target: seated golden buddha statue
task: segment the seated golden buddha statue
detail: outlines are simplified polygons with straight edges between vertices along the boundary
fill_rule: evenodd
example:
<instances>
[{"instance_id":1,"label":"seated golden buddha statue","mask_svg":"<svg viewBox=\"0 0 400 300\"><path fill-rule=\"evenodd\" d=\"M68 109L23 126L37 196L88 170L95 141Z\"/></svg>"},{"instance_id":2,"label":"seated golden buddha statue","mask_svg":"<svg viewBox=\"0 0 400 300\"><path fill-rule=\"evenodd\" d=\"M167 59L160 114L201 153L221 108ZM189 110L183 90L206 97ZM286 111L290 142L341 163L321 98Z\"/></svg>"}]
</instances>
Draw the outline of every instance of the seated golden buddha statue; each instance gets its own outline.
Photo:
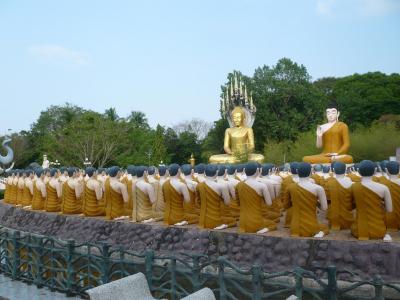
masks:
<instances>
[{"instance_id":1,"label":"seated golden buddha statue","mask_svg":"<svg viewBox=\"0 0 400 300\"><path fill-rule=\"evenodd\" d=\"M338 121L340 113L335 104L329 104L326 110L327 123L317 127L317 137L316 144L317 148L324 148L321 154L303 157L303 161L313 164L328 163L335 161L340 161L347 164L351 164L353 161L353 157L347 154L350 146L350 142L348 126L344 123Z\"/></svg>"},{"instance_id":2,"label":"seated golden buddha statue","mask_svg":"<svg viewBox=\"0 0 400 300\"><path fill-rule=\"evenodd\" d=\"M262 163L264 159L264 155L253 153L255 145L254 142L254 134L252 128L246 126L246 115L244 110L245 109L237 105L232 111L230 116L232 120L234 126L226 129L225 133L224 144L224 150L226 154L213 155L209 158L209 162L219 164L232 163L236 163L240 162L240 157L243 155L248 155L248 161L254 161Z\"/></svg>"}]
</instances>

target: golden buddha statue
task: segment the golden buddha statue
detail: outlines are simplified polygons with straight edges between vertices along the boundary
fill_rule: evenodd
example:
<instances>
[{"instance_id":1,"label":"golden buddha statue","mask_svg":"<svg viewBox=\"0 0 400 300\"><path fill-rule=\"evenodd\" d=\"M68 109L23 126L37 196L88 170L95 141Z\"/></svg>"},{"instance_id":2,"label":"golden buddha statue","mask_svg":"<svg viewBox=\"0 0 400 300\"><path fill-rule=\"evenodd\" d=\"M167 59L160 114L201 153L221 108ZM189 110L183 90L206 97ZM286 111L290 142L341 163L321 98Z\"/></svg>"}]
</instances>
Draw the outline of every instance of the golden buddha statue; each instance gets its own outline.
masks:
<instances>
[{"instance_id":1,"label":"golden buddha statue","mask_svg":"<svg viewBox=\"0 0 400 300\"><path fill-rule=\"evenodd\" d=\"M353 157L347 154L350 146L350 142L348 126L344 123L338 121L340 113L335 104L330 104L326 110L326 115L328 123L321 125L317 127L317 137L316 144L317 148L324 148L321 154L303 157L303 161L313 164L328 163L335 161L339 161L350 165L353 161Z\"/></svg>"},{"instance_id":2,"label":"golden buddha statue","mask_svg":"<svg viewBox=\"0 0 400 300\"><path fill-rule=\"evenodd\" d=\"M224 150L226 154L213 155L209 158L209 162L212 163L222 164L229 163L236 163L240 162L240 157L243 155L248 155L248 161L254 161L262 163L264 159L264 155L252 153L255 147L254 138L254 134L252 128L246 126L246 116L244 108L237 106L231 111L231 118L233 122L234 126L226 129L225 133L224 142Z\"/></svg>"}]
</instances>

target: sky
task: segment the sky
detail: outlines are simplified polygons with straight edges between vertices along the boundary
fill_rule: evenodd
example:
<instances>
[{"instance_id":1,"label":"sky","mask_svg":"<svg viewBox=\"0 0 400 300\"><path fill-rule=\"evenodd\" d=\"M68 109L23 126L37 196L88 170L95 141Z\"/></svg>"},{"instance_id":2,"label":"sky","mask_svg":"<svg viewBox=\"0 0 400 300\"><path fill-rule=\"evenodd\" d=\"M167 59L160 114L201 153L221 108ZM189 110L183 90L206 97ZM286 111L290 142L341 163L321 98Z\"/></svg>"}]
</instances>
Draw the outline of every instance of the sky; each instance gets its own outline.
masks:
<instances>
[{"instance_id":1,"label":"sky","mask_svg":"<svg viewBox=\"0 0 400 300\"><path fill-rule=\"evenodd\" d=\"M210 122L219 119L219 104L220 86L226 82L227 74L236 69L251 77L256 68L263 65L274 65L283 56L305 66L314 80L326 76L342 76L373 71L388 73L400 73L400 0L232 0L176 1L172 0L112 1L48 0L22 1L0 0L0 136L10 129L14 131L29 130L42 111L52 105L61 105L67 102L100 112L114 106L120 117L127 117L131 111L143 111L152 125L171 126L184 120L200 118Z\"/></svg>"}]
</instances>

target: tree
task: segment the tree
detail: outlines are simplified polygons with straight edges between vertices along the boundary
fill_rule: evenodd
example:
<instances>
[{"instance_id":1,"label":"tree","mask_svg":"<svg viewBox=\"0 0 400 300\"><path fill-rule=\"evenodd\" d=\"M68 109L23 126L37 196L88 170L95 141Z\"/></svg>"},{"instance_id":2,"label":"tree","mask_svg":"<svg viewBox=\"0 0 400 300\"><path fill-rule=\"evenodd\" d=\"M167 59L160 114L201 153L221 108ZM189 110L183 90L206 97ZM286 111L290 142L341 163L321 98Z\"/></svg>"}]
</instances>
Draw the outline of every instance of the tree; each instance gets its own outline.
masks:
<instances>
[{"instance_id":1,"label":"tree","mask_svg":"<svg viewBox=\"0 0 400 300\"><path fill-rule=\"evenodd\" d=\"M127 121L135 127L149 129L150 127L148 123L148 121L144 113L139 111L132 111L128 117L127 116Z\"/></svg>"},{"instance_id":2,"label":"tree","mask_svg":"<svg viewBox=\"0 0 400 300\"><path fill-rule=\"evenodd\" d=\"M165 131L163 127L159 125L157 125L156 130L154 136L152 151L152 164L158 166L162 160L164 163L167 157L167 148L165 144L164 131Z\"/></svg>"},{"instance_id":3,"label":"tree","mask_svg":"<svg viewBox=\"0 0 400 300\"><path fill-rule=\"evenodd\" d=\"M104 113L104 116L110 120L113 121L118 121L120 119L117 113L115 108L111 107L111 108L106 109Z\"/></svg>"},{"instance_id":4,"label":"tree","mask_svg":"<svg viewBox=\"0 0 400 300\"><path fill-rule=\"evenodd\" d=\"M190 132L196 135L196 136L198 140L202 140L206 137L212 126L212 124L201 119L195 118L192 119L183 121L173 126L173 129L178 135L183 132Z\"/></svg>"}]
</instances>

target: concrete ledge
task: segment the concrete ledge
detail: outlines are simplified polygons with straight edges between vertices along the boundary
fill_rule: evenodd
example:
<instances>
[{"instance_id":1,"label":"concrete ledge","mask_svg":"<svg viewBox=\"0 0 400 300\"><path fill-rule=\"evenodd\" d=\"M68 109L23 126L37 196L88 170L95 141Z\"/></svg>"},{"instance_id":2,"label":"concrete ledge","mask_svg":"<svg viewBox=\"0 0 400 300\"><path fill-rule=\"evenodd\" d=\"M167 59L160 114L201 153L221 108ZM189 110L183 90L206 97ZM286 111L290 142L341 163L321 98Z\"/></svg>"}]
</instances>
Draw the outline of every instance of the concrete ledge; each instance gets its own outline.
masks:
<instances>
[{"instance_id":1,"label":"concrete ledge","mask_svg":"<svg viewBox=\"0 0 400 300\"><path fill-rule=\"evenodd\" d=\"M148 249L153 249L158 254L173 252L179 256L180 252L204 254L213 257L223 255L233 262L243 267L248 267L255 263L260 264L266 272L272 272L290 270L297 266L306 268L323 267L334 264L341 271L347 270L359 275L355 277L347 273L339 273L338 278L342 280L357 279L370 279L373 275L380 274L385 281L400 282L400 242L385 243L381 241L367 241L326 239L298 238L249 234L240 234L230 231L201 230L194 226L181 227L167 226L160 223L154 224L141 224L126 222L108 221L101 218L88 218L33 211L28 211L0 202L0 225L14 229L53 237L61 239L73 239L79 242L106 242L113 246L139 252Z\"/></svg>"}]
</instances>

